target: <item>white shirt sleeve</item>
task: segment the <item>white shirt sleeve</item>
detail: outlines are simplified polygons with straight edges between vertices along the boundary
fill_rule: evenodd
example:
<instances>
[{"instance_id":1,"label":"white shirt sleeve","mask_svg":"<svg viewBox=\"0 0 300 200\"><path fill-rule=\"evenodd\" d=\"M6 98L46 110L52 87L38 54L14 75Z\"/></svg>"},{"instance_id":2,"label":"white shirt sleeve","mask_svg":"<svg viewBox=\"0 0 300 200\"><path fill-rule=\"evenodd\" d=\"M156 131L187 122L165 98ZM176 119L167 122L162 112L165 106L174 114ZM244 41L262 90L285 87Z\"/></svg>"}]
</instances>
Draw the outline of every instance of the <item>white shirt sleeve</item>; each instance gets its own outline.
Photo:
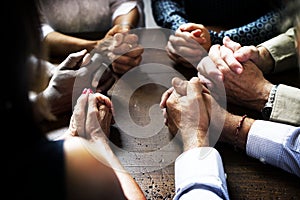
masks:
<instances>
[{"instance_id":1,"label":"white shirt sleeve","mask_svg":"<svg viewBox=\"0 0 300 200\"><path fill-rule=\"evenodd\" d=\"M248 136L246 147L246 153L250 156L260 160L261 162L269 164L280 168L286 171L296 175L300 177L300 127L296 127L289 125L278 123L268 121L256 120L251 127L249 131Z\"/></svg>"},{"instance_id":2,"label":"white shirt sleeve","mask_svg":"<svg viewBox=\"0 0 300 200\"><path fill-rule=\"evenodd\" d=\"M222 160L217 150L211 147L201 147L192 149L183 153L176 159L175 164L175 186L176 192L173 200L183 200L188 199L188 200L201 199L208 199L212 200L229 199L226 181L226 176L224 172Z\"/></svg>"},{"instance_id":3,"label":"white shirt sleeve","mask_svg":"<svg viewBox=\"0 0 300 200\"><path fill-rule=\"evenodd\" d=\"M125 2L120 5L114 12L112 16L112 21L114 21L118 16L126 14L130 12L130 11L136 7L138 8L140 18L139 16L138 28L139 27L143 27L145 22L144 21L144 15L143 6L139 5L136 1L133 1L129 2Z\"/></svg>"},{"instance_id":4,"label":"white shirt sleeve","mask_svg":"<svg viewBox=\"0 0 300 200\"><path fill-rule=\"evenodd\" d=\"M54 29L48 24L43 24L41 25L42 35L43 40L49 33L54 32Z\"/></svg>"}]
</instances>

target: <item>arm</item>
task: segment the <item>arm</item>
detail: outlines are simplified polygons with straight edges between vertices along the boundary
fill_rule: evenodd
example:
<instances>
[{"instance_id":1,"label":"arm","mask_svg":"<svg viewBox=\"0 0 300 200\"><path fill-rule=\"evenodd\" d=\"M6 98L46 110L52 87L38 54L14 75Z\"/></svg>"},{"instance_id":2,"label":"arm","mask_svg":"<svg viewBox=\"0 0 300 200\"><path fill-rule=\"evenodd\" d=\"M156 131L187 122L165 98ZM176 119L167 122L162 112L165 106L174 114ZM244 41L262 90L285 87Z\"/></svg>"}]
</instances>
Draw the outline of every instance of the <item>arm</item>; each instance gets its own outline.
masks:
<instances>
[{"instance_id":1,"label":"arm","mask_svg":"<svg viewBox=\"0 0 300 200\"><path fill-rule=\"evenodd\" d=\"M112 10L113 14L112 17L112 21L113 21L115 25L117 21L115 20L119 20L122 18L128 21L123 21L129 23L133 26L130 28L137 27L143 27L145 26L145 22L144 4L142 0L138 0L132 1L128 0L126 1L116 1L116 3L112 5Z\"/></svg>"},{"instance_id":2,"label":"arm","mask_svg":"<svg viewBox=\"0 0 300 200\"><path fill-rule=\"evenodd\" d=\"M275 73L284 71L295 68L298 68L297 52L295 44L296 38L295 32L295 28L291 28L286 31L286 32L279 35L269 40L262 43L257 47L262 49L265 48L269 53L271 57L274 61L274 65L270 68L269 73Z\"/></svg>"},{"instance_id":3,"label":"arm","mask_svg":"<svg viewBox=\"0 0 300 200\"><path fill-rule=\"evenodd\" d=\"M181 24L184 24L188 22L184 6L184 1L180 0L152 0L151 3L153 15L155 21L159 26L173 30L177 30Z\"/></svg>"},{"instance_id":4,"label":"arm","mask_svg":"<svg viewBox=\"0 0 300 200\"><path fill-rule=\"evenodd\" d=\"M230 114L226 118L225 124L220 140L235 146L240 149L244 150L248 155L261 161L282 169L295 175L300 176L300 153L299 149L300 141L300 129L289 125L247 118L244 119L240 129L236 137L236 125L241 121L242 117Z\"/></svg>"},{"instance_id":5,"label":"arm","mask_svg":"<svg viewBox=\"0 0 300 200\"><path fill-rule=\"evenodd\" d=\"M241 27L234 28L232 29L219 32L216 32L212 30L210 30L210 34L211 40L212 45L217 44L222 44L222 40L224 36L228 36L234 40L242 45L257 45L273 37L274 37L280 33L278 26L278 25L280 21L280 16L278 12L270 12L255 21ZM262 35L261 33L266 33Z\"/></svg>"},{"instance_id":6,"label":"arm","mask_svg":"<svg viewBox=\"0 0 300 200\"><path fill-rule=\"evenodd\" d=\"M261 161L280 168L288 172L296 175L300 178L300 148L299 150L300 142L300 128L282 124L271 122L257 120L252 126L248 134L247 141L246 149L246 153L250 156L260 160Z\"/></svg>"},{"instance_id":7,"label":"arm","mask_svg":"<svg viewBox=\"0 0 300 200\"><path fill-rule=\"evenodd\" d=\"M229 37L225 36L223 39L223 43L225 47L231 50L232 57L228 59L228 55L224 60L225 62L222 63L218 56L213 56L212 59L217 63L221 63L226 66L226 65L233 71L237 73L241 73L243 68L241 63L250 60L254 62L260 69L264 74L274 73L288 70L298 68L297 52L295 45L296 38L295 33L295 28L290 28L285 32L256 46L243 46L240 44L231 40ZM211 54L218 50L219 45L214 45L212 49ZM236 70L240 68L242 70Z\"/></svg>"},{"instance_id":8,"label":"arm","mask_svg":"<svg viewBox=\"0 0 300 200\"><path fill-rule=\"evenodd\" d=\"M90 199L97 199L101 198L108 199L120 199L145 200L145 197L142 191L131 175L124 169L121 163L110 147L108 138L110 133L109 131L112 119L112 104L108 97L105 96L98 93L93 94L92 90L88 89L83 91L82 95L78 99L71 119L69 128L67 132L69 136L66 141L65 147L66 151L67 183L69 194L73 197L80 197ZM70 136L80 136L75 138Z\"/></svg>"},{"instance_id":9,"label":"arm","mask_svg":"<svg viewBox=\"0 0 300 200\"><path fill-rule=\"evenodd\" d=\"M116 1L112 6L111 4L111 10L113 14L112 16L113 26L108 32L106 35L109 36L107 35L113 36L115 33L126 32L137 27L143 27L145 26L144 17L145 17L143 9L144 8L143 3L143 1L139 0L137 1L126 1L120 2Z\"/></svg>"},{"instance_id":10,"label":"arm","mask_svg":"<svg viewBox=\"0 0 300 200\"><path fill-rule=\"evenodd\" d=\"M210 118L212 113L211 106L213 100L208 91L200 82L200 80L196 78L192 78L189 82L175 78L172 80L173 90L172 88L168 90L163 94L160 106L164 109L165 122L172 134L179 134L183 144L183 153L175 160L175 181L176 193L174 199L198 199L200 195L204 199L229 199L224 171L221 158L219 154L214 148L208 147L210 143L208 133L208 127L210 127Z\"/></svg>"},{"instance_id":11,"label":"arm","mask_svg":"<svg viewBox=\"0 0 300 200\"><path fill-rule=\"evenodd\" d=\"M279 84L276 92L273 106L272 111L270 117L270 121L274 121L277 122L290 124L298 126L300 125L300 89L282 84Z\"/></svg>"},{"instance_id":12,"label":"arm","mask_svg":"<svg viewBox=\"0 0 300 200\"><path fill-rule=\"evenodd\" d=\"M226 185L226 180L222 160L219 154L216 149L208 147L201 147L197 148L194 148L181 154L175 161L175 189L176 193L173 200L188 199L190 200L197 199L200 197L204 199L218 200L223 199L229 199L227 190ZM204 157L200 157L201 154Z\"/></svg>"},{"instance_id":13,"label":"arm","mask_svg":"<svg viewBox=\"0 0 300 200\"><path fill-rule=\"evenodd\" d=\"M70 54L76 52L86 49L90 52L92 50L97 47L100 42L100 39L99 41L95 40L96 41L78 38L71 36L66 35L55 31L48 33L46 37L44 38L43 42L46 47L49 51L48 54L49 52L50 57L59 57L57 58L65 57Z\"/></svg>"}]
</instances>

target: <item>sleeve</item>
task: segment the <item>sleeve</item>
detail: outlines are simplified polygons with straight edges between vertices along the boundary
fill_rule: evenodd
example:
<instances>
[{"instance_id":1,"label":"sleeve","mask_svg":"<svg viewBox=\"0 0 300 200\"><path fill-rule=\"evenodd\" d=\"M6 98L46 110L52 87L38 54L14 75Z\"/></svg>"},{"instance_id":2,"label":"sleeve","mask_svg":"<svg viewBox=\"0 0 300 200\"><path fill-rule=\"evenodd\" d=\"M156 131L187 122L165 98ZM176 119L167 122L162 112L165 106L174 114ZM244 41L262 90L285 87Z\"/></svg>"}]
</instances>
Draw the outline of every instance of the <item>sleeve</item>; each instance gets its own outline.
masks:
<instances>
[{"instance_id":1,"label":"sleeve","mask_svg":"<svg viewBox=\"0 0 300 200\"><path fill-rule=\"evenodd\" d=\"M175 164L175 186L176 192L173 200L182 200L186 199L190 200L199 199L199 195L202 199L209 199L213 200L220 199L229 199L226 181L226 175L225 175L221 158L217 150L213 148L209 147L201 147L192 149L183 153L176 159Z\"/></svg>"},{"instance_id":2,"label":"sleeve","mask_svg":"<svg viewBox=\"0 0 300 200\"><path fill-rule=\"evenodd\" d=\"M143 0L129 1L131 0L123 1L125 0L121 0L119 1L115 1L111 8L112 10L112 21L114 21L118 16L126 14L136 7L138 8L139 14L139 18L138 27L144 27L145 25L145 20L144 5Z\"/></svg>"},{"instance_id":3,"label":"sleeve","mask_svg":"<svg viewBox=\"0 0 300 200\"><path fill-rule=\"evenodd\" d=\"M184 24L188 22L186 14L184 7L184 1L180 0L152 0L151 4L152 8L153 17L155 21L159 26L173 30L177 30L181 24Z\"/></svg>"},{"instance_id":4,"label":"sleeve","mask_svg":"<svg viewBox=\"0 0 300 200\"><path fill-rule=\"evenodd\" d=\"M258 46L262 46L266 48L269 51L275 62L274 72L273 73L284 71L289 69L298 67L297 52L295 44L295 28L291 28L286 31L286 32L266 41Z\"/></svg>"},{"instance_id":5,"label":"sleeve","mask_svg":"<svg viewBox=\"0 0 300 200\"><path fill-rule=\"evenodd\" d=\"M298 88L293 87L281 84L279 84L275 96L273 107L270 117L270 121L274 121L279 122L286 123L299 126L300 124L300 89Z\"/></svg>"},{"instance_id":6,"label":"sleeve","mask_svg":"<svg viewBox=\"0 0 300 200\"><path fill-rule=\"evenodd\" d=\"M37 7L40 20L41 24L41 31L42 35L41 36L41 40L43 40L49 33L54 32L54 29L49 25L43 12L43 9L40 3L42 2L38 1L37 2Z\"/></svg>"},{"instance_id":7,"label":"sleeve","mask_svg":"<svg viewBox=\"0 0 300 200\"><path fill-rule=\"evenodd\" d=\"M246 153L250 156L260 160L261 162L269 164L282 169L288 172L296 175L300 178L300 127L296 127L289 125L266 121L256 120L253 124L249 131L246 146Z\"/></svg>"},{"instance_id":8,"label":"sleeve","mask_svg":"<svg viewBox=\"0 0 300 200\"><path fill-rule=\"evenodd\" d=\"M273 37L274 37L280 33L279 29L278 24L280 20L280 16L279 12L270 12L265 15L261 17L255 21L241 27L239 27L224 31L219 32L221 33L214 32L216 31L209 30L212 44L222 44L222 40L224 36L228 36L229 37L234 41L239 43L243 46L253 45L257 45Z\"/></svg>"}]
</instances>

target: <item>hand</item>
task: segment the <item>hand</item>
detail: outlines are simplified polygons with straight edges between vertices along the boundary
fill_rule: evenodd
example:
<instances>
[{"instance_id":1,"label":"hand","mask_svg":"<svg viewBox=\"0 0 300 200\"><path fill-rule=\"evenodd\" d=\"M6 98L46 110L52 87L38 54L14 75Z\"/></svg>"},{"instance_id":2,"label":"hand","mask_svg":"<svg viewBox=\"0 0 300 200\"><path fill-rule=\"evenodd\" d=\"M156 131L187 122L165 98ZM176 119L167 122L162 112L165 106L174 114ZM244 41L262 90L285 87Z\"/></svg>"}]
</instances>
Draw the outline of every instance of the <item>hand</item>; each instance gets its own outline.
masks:
<instances>
[{"instance_id":1,"label":"hand","mask_svg":"<svg viewBox=\"0 0 300 200\"><path fill-rule=\"evenodd\" d=\"M43 96L46 99L51 111L55 115L57 115L68 112L72 110L72 96L75 100L79 96L83 88L95 88L97 87L103 91L108 88L99 87L99 82L101 82L101 72L105 73L108 68L102 65L102 57L100 56L93 58L91 56L85 49L81 51L76 53L71 54L59 65L57 67L46 89L39 94ZM109 87L108 84L104 86Z\"/></svg>"},{"instance_id":2,"label":"hand","mask_svg":"<svg viewBox=\"0 0 300 200\"><path fill-rule=\"evenodd\" d=\"M203 86L198 78L193 78L189 81L184 81L178 78L174 78L172 81L173 88L165 92L162 96L161 102L160 104L161 108L165 108L165 112L164 115L166 119L166 124L173 135L177 132L173 132L176 128L180 130L181 135L183 143L184 149L186 151L192 148L198 147L209 146L208 130L210 122L211 112L211 97L207 88Z\"/></svg>"},{"instance_id":3,"label":"hand","mask_svg":"<svg viewBox=\"0 0 300 200\"><path fill-rule=\"evenodd\" d=\"M196 24L189 23L181 26L176 30L175 35L171 35L167 44L166 50L170 58L176 62L181 64L186 67L191 68L196 67L198 63L203 57L207 55L207 51L205 48L209 49L210 43L210 36L208 30L204 26Z\"/></svg>"},{"instance_id":4,"label":"hand","mask_svg":"<svg viewBox=\"0 0 300 200\"><path fill-rule=\"evenodd\" d=\"M46 89L39 94L43 96L47 101L50 108L51 113L55 115L61 114L72 110L72 95L74 82L77 75L77 70L82 66L90 62L90 55L86 50L82 50L82 51L70 54L62 63L57 66L54 72Z\"/></svg>"},{"instance_id":5,"label":"hand","mask_svg":"<svg viewBox=\"0 0 300 200\"><path fill-rule=\"evenodd\" d=\"M227 53L219 54L214 53L209 55L214 62L218 68L226 65L229 69L238 74L242 73L243 69L242 63L250 60L250 61L254 62L257 67L266 74L272 71L274 65L274 61L267 49L264 47L246 46L241 47L239 43L233 41L226 35L223 39L223 46L217 45L213 45L211 48L211 52L215 52L220 51L221 48L227 49Z\"/></svg>"},{"instance_id":6,"label":"hand","mask_svg":"<svg viewBox=\"0 0 300 200\"><path fill-rule=\"evenodd\" d=\"M211 79L211 83L216 83L219 81L218 86L223 81L226 92L227 100L230 102L250 108L259 111L262 109L268 98L269 93L272 87L272 84L264 78L263 74L261 71L253 62L249 61L242 63L243 73L237 74L230 69L227 65L218 67L211 59L203 59L198 66L199 76L203 76L207 79ZM220 55L226 55L226 53L228 57L233 54L231 50L223 46L220 48L211 48L210 53L210 57L217 57Z\"/></svg>"},{"instance_id":7,"label":"hand","mask_svg":"<svg viewBox=\"0 0 300 200\"><path fill-rule=\"evenodd\" d=\"M105 38L108 37L112 37L117 33L127 33L129 32L131 28L129 24L117 24L113 26L107 33L105 37Z\"/></svg>"},{"instance_id":8,"label":"hand","mask_svg":"<svg viewBox=\"0 0 300 200\"><path fill-rule=\"evenodd\" d=\"M143 47L141 47L138 43L138 36L135 34L123 34L119 33L114 35L113 42L109 49L110 51L108 54L109 59L112 61L112 68L115 73L119 74L123 74L125 73L134 67L138 66L140 63L142 59L142 54L144 51Z\"/></svg>"},{"instance_id":9,"label":"hand","mask_svg":"<svg viewBox=\"0 0 300 200\"><path fill-rule=\"evenodd\" d=\"M193 39L197 41L206 51L210 51L209 50L211 46L211 43L210 34L207 28L201 24L189 23L188 23L180 26L179 29L181 32L187 32L191 33Z\"/></svg>"},{"instance_id":10,"label":"hand","mask_svg":"<svg viewBox=\"0 0 300 200\"><path fill-rule=\"evenodd\" d=\"M109 136L110 132L110 127L112 120L112 104L109 98L99 93L93 93L91 89L84 89L82 95L78 99L72 116L70 122L69 128L67 132L73 136L80 136L87 139L91 141L95 141L100 139L105 141Z\"/></svg>"}]
</instances>

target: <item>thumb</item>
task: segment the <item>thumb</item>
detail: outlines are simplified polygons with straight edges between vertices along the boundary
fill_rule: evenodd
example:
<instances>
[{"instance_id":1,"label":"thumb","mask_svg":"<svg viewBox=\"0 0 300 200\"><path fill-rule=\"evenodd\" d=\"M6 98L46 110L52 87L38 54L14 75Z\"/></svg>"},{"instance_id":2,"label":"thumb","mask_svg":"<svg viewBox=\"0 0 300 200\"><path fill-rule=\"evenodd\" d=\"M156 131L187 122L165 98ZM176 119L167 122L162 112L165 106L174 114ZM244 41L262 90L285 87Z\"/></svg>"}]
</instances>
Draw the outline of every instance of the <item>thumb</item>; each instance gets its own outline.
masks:
<instances>
[{"instance_id":1,"label":"thumb","mask_svg":"<svg viewBox=\"0 0 300 200\"><path fill-rule=\"evenodd\" d=\"M201 82L199 78L195 77L193 77L187 84L187 96L193 96L195 97L201 95L201 94L203 90Z\"/></svg>"},{"instance_id":2,"label":"thumb","mask_svg":"<svg viewBox=\"0 0 300 200\"><path fill-rule=\"evenodd\" d=\"M175 90L179 95L184 96L188 93L186 93L187 85L187 81L183 81L183 80L177 77L176 77L172 79L172 84Z\"/></svg>"}]
</instances>

